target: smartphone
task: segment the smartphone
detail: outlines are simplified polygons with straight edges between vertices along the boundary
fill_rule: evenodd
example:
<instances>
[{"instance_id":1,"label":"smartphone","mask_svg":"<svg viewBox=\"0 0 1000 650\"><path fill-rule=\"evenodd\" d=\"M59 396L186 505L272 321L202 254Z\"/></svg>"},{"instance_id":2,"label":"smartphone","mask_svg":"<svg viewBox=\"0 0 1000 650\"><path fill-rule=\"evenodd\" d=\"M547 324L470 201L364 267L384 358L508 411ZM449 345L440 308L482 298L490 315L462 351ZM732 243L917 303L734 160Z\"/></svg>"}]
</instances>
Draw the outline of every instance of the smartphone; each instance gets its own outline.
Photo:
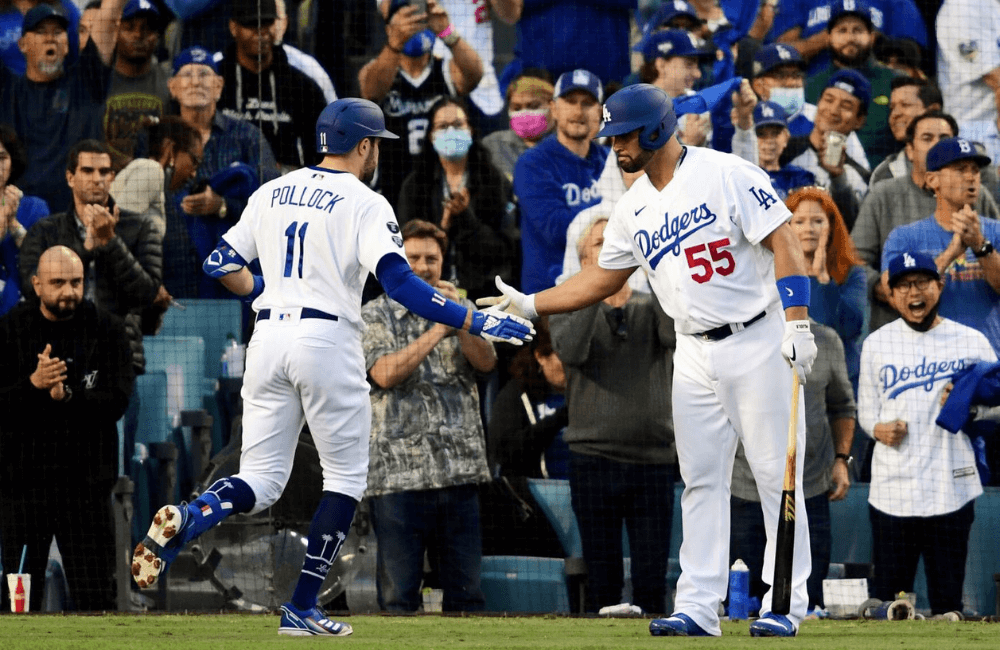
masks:
<instances>
[{"instance_id":1,"label":"smartphone","mask_svg":"<svg viewBox=\"0 0 1000 650\"><path fill-rule=\"evenodd\" d=\"M826 147L823 159L824 164L830 167L836 167L840 166L843 152L846 141L846 136L836 131L829 131L826 135Z\"/></svg>"},{"instance_id":2,"label":"smartphone","mask_svg":"<svg viewBox=\"0 0 1000 650\"><path fill-rule=\"evenodd\" d=\"M205 191L208 186L208 180L201 180L195 184L189 194L192 195L199 194Z\"/></svg>"},{"instance_id":3,"label":"smartphone","mask_svg":"<svg viewBox=\"0 0 1000 650\"><path fill-rule=\"evenodd\" d=\"M427 13L427 0L410 0L409 4L418 8L418 13Z\"/></svg>"}]
</instances>

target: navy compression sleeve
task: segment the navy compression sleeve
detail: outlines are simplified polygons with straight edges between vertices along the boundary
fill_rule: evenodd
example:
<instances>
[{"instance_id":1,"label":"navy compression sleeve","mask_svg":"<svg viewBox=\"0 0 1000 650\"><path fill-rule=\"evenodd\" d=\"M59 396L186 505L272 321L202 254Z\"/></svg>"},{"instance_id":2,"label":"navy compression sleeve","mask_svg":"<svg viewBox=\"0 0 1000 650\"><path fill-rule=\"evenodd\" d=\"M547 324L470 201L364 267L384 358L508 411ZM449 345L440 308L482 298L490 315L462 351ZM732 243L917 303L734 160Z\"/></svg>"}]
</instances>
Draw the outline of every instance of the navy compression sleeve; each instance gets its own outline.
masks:
<instances>
[{"instance_id":1,"label":"navy compression sleeve","mask_svg":"<svg viewBox=\"0 0 1000 650\"><path fill-rule=\"evenodd\" d=\"M377 266L376 276L385 291L391 298L421 317L459 329L464 326L468 312L467 308L444 297L423 280L414 274L408 263L401 255L393 253L382 257Z\"/></svg>"}]
</instances>

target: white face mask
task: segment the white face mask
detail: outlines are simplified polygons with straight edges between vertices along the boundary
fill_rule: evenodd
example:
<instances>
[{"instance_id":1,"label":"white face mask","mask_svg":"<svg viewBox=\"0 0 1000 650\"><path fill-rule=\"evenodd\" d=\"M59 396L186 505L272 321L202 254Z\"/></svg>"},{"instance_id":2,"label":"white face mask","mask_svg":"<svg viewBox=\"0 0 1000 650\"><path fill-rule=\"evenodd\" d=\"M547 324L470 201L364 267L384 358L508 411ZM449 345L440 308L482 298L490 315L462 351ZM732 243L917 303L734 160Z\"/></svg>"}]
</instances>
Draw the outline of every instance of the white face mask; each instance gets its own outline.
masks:
<instances>
[{"instance_id":1,"label":"white face mask","mask_svg":"<svg viewBox=\"0 0 1000 650\"><path fill-rule=\"evenodd\" d=\"M785 111L789 119L800 111L805 103L804 98L804 87L795 88L773 87L770 92L770 101L774 102L781 106Z\"/></svg>"}]
</instances>

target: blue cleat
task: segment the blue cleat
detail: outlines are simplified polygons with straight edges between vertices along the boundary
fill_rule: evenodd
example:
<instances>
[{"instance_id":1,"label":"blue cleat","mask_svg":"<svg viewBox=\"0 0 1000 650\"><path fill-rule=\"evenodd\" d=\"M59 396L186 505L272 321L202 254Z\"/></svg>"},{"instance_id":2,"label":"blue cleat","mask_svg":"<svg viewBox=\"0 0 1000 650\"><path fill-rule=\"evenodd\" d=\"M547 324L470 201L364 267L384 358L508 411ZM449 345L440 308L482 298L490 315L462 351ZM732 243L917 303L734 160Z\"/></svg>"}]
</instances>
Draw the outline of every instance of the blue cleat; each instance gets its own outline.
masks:
<instances>
[{"instance_id":1,"label":"blue cleat","mask_svg":"<svg viewBox=\"0 0 1000 650\"><path fill-rule=\"evenodd\" d=\"M317 606L309 610L300 610L289 602L281 606L281 620L278 632L279 635L299 636L346 636L352 634L353 630L350 625L329 619L321 608Z\"/></svg>"},{"instance_id":2,"label":"blue cleat","mask_svg":"<svg viewBox=\"0 0 1000 650\"><path fill-rule=\"evenodd\" d=\"M184 533L189 527L190 517L185 503L178 506L170 505L159 508L145 537L136 547L133 554L131 571L133 578L140 588L151 587L177 556L187 540Z\"/></svg>"},{"instance_id":3,"label":"blue cleat","mask_svg":"<svg viewBox=\"0 0 1000 650\"><path fill-rule=\"evenodd\" d=\"M651 635L656 636L712 636L684 613L679 613L666 618L653 619L650 623L649 628Z\"/></svg>"},{"instance_id":4,"label":"blue cleat","mask_svg":"<svg viewBox=\"0 0 1000 650\"><path fill-rule=\"evenodd\" d=\"M750 634L754 637L792 637L796 636L797 632L796 628L786 616L769 612L750 624Z\"/></svg>"}]
</instances>

